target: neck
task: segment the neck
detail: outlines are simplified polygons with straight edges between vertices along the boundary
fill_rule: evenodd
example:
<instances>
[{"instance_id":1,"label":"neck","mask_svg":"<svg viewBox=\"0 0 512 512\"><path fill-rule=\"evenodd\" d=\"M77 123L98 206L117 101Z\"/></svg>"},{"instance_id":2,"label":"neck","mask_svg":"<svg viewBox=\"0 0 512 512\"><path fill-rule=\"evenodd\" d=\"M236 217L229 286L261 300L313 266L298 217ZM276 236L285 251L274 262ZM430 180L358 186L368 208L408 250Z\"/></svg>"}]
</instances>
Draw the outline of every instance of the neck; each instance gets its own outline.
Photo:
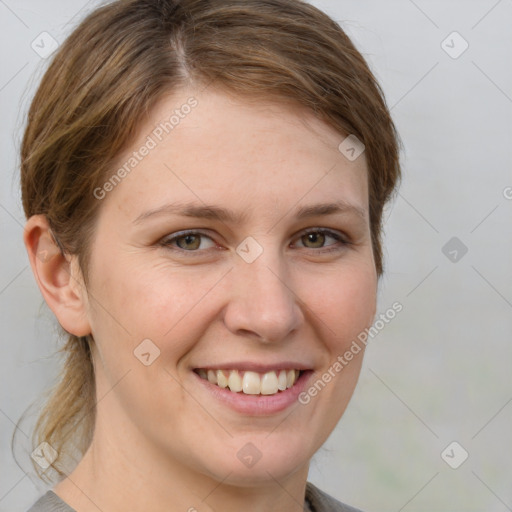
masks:
<instances>
[{"instance_id":1,"label":"neck","mask_svg":"<svg viewBox=\"0 0 512 512\"><path fill-rule=\"evenodd\" d=\"M225 512L265 512L277 510L284 512L296 512L304 507L305 490L309 464L303 465L292 474L278 480L269 474L267 479L255 483L237 479L230 473L220 480L178 461L172 460L140 439L135 439L126 432L108 430L97 424L91 445L74 471L54 488L56 494L78 512L96 512L100 511L119 512L127 510L138 512L149 510L153 512L211 512L221 510Z\"/></svg>"}]
</instances>

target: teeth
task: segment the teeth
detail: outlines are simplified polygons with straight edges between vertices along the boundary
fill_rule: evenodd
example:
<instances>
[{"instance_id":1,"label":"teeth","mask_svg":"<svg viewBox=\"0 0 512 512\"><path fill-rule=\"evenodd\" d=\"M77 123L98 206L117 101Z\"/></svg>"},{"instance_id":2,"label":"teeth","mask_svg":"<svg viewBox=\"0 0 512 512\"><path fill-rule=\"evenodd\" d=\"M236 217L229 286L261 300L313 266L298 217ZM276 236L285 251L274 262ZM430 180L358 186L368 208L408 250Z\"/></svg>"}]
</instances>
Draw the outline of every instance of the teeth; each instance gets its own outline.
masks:
<instances>
[{"instance_id":1,"label":"teeth","mask_svg":"<svg viewBox=\"0 0 512 512\"><path fill-rule=\"evenodd\" d=\"M217 384L217 378L216 373L212 370L208 370L207 373L207 380L211 383Z\"/></svg>"},{"instance_id":2,"label":"teeth","mask_svg":"<svg viewBox=\"0 0 512 512\"><path fill-rule=\"evenodd\" d=\"M222 388L226 388L228 385L228 380L222 370L217 370L216 374L217 380L217 385Z\"/></svg>"},{"instance_id":3,"label":"teeth","mask_svg":"<svg viewBox=\"0 0 512 512\"><path fill-rule=\"evenodd\" d=\"M255 372L249 371L244 372L242 388L245 394L260 394L260 379L259 375ZM233 389L229 388L233 391Z\"/></svg>"},{"instance_id":4,"label":"teeth","mask_svg":"<svg viewBox=\"0 0 512 512\"><path fill-rule=\"evenodd\" d=\"M278 389L282 391L286 389L287 389L287 374L286 370L282 370L279 372L278 383Z\"/></svg>"},{"instance_id":5,"label":"teeth","mask_svg":"<svg viewBox=\"0 0 512 512\"><path fill-rule=\"evenodd\" d=\"M237 370L230 372L228 380L228 386L231 391L236 392L242 391L243 388L242 379L239 374Z\"/></svg>"},{"instance_id":6,"label":"teeth","mask_svg":"<svg viewBox=\"0 0 512 512\"><path fill-rule=\"evenodd\" d=\"M261 379L261 394L265 395L269 395L274 394L278 392L278 379L276 374L273 370L272 372L265 373Z\"/></svg>"},{"instance_id":7,"label":"teeth","mask_svg":"<svg viewBox=\"0 0 512 512\"><path fill-rule=\"evenodd\" d=\"M288 370L272 371L262 374L251 371L240 372L237 370L210 370L199 369L197 372L201 378L208 380L211 383L217 385L222 388L228 388L233 392L242 392L246 394L257 395L273 395L277 393L293 386L300 375L300 371L292 369Z\"/></svg>"}]
</instances>

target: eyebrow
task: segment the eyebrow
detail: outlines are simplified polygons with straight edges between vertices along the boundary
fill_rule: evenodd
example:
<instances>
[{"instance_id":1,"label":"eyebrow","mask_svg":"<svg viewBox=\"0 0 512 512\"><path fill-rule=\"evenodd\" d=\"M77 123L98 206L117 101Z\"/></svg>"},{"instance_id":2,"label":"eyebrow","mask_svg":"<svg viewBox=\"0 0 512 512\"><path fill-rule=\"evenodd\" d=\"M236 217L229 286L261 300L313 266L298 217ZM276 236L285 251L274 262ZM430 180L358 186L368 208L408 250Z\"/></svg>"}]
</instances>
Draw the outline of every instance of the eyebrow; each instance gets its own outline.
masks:
<instances>
[{"instance_id":1,"label":"eyebrow","mask_svg":"<svg viewBox=\"0 0 512 512\"><path fill-rule=\"evenodd\" d=\"M157 216L172 215L176 215L201 219L215 220L233 224L246 221L248 217L248 211L237 213L228 209L214 205L187 203L173 203L164 205L155 209L144 212L135 219L133 223L137 224L149 218ZM342 201L338 201L300 207L295 213L295 217L300 220L307 218L318 216L324 216L336 214L344 214L355 215L366 220L366 210L355 205Z\"/></svg>"}]
</instances>

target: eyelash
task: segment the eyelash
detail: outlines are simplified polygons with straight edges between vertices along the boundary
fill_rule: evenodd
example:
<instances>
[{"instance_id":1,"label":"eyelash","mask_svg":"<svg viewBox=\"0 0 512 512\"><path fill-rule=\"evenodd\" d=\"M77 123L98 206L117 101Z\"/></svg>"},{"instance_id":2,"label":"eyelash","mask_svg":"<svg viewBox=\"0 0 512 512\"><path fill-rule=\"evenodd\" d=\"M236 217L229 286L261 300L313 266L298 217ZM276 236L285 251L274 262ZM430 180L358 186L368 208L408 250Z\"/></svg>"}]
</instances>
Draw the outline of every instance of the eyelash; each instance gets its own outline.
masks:
<instances>
[{"instance_id":1,"label":"eyelash","mask_svg":"<svg viewBox=\"0 0 512 512\"><path fill-rule=\"evenodd\" d=\"M309 249L318 253L328 253L341 250L346 246L350 244L341 234L326 228L310 228L302 232L298 239L301 239L302 237L312 233L318 233L332 238L342 245L332 244L328 246L315 249L304 247L304 249ZM160 241L160 245L168 249L190 255L199 255L210 249L202 249L188 250L173 246L172 243L189 235L199 236L207 238L215 242L208 234L195 230L190 230L188 231L182 231L170 236L164 238Z\"/></svg>"}]
</instances>

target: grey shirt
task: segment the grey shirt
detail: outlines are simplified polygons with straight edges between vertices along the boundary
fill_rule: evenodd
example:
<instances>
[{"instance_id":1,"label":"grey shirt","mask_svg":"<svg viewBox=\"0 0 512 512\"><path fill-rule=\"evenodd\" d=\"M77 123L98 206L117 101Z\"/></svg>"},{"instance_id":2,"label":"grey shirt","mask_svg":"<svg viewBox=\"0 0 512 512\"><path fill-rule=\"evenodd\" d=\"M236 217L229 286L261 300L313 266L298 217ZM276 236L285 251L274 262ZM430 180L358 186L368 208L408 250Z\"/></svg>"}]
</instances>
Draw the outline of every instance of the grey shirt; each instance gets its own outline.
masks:
<instances>
[{"instance_id":1,"label":"grey shirt","mask_svg":"<svg viewBox=\"0 0 512 512\"><path fill-rule=\"evenodd\" d=\"M305 511L311 510L311 512L362 512L359 510L344 504L336 500L319 489L309 482L307 482L306 489L306 502L304 508ZM27 512L77 512L50 490L37 501Z\"/></svg>"}]
</instances>

